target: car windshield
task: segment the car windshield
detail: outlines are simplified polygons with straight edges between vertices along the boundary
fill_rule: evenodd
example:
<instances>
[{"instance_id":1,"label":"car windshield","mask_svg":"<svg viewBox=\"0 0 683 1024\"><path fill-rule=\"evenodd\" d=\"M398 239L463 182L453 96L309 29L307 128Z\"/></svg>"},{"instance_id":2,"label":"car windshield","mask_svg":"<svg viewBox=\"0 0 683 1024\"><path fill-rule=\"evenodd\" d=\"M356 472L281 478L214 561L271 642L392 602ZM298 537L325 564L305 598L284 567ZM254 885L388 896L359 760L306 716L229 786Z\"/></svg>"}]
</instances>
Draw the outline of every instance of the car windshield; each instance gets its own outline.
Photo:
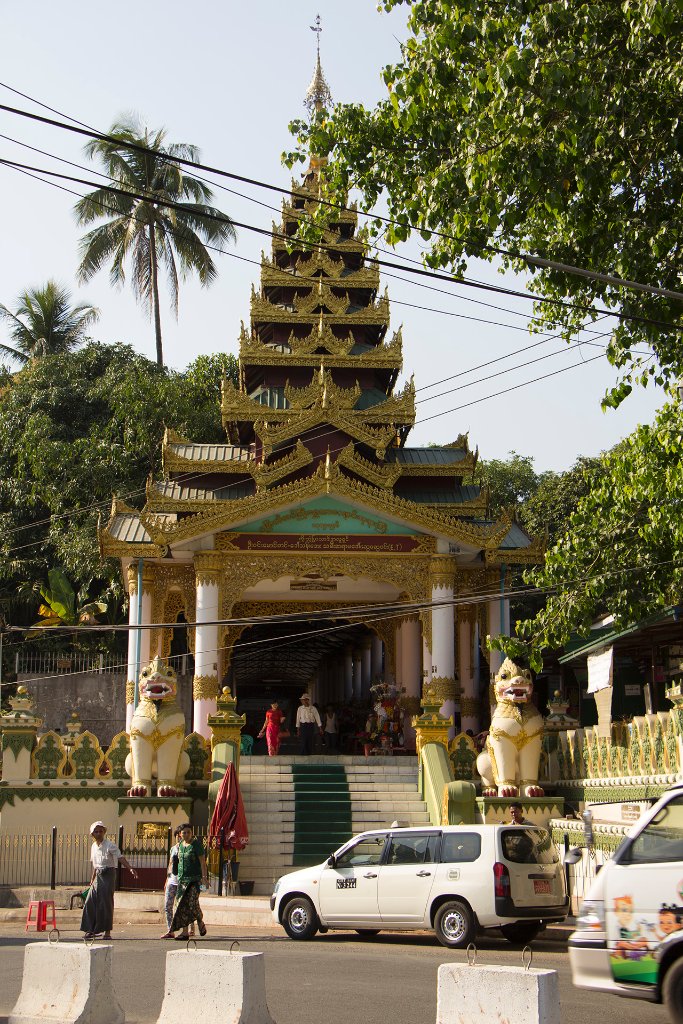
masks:
<instances>
[{"instance_id":1,"label":"car windshield","mask_svg":"<svg viewBox=\"0 0 683 1024\"><path fill-rule=\"evenodd\" d=\"M557 863L559 859L548 830L537 828L516 828L503 831L501 839L504 858L510 862L521 864L543 864L547 865Z\"/></svg>"},{"instance_id":2,"label":"car windshield","mask_svg":"<svg viewBox=\"0 0 683 1024\"><path fill-rule=\"evenodd\" d=\"M336 857L335 868L345 868L366 865L375 865L380 863L386 838L385 834L376 835L363 837Z\"/></svg>"}]
</instances>

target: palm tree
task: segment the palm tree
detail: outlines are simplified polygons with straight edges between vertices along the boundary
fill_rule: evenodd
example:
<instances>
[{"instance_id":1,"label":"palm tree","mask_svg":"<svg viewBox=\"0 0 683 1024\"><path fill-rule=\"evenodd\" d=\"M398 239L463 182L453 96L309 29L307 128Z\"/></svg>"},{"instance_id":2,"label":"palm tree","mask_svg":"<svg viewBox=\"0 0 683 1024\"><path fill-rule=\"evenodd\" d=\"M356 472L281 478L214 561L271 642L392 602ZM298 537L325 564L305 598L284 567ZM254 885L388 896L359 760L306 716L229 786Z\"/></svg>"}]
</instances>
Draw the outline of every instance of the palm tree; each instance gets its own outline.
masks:
<instances>
[{"instance_id":1,"label":"palm tree","mask_svg":"<svg viewBox=\"0 0 683 1024\"><path fill-rule=\"evenodd\" d=\"M209 285L216 277L216 269L205 244L219 244L235 238L235 230L229 218L210 205L212 191L202 182L184 173L180 165L168 160L166 155L198 162L199 152L196 147L185 143L165 144L166 133L163 129L153 132L131 117L112 126L108 138L92 140L86 147L87 156L100 158L117 192L97 189L75 204L79 223L85 225L106 217L106 222L90 231L81 241L81 261L78 273L81 281L87 281L109 261L111 282L120 286L125 280L124 264L131 257L133 293L154 317L158 365L163 365L158 279L159 264L165 267L170 287L173 310L177 318L178 300L178 262L183 278L191 271L196 272L202 285ZM144 147L145 151L130 148L126 143Z\"/></svg>"},{"instance_id":2,"label":"palm tree","mask_svg":"<svg viewBox=\"0 0 683 1024\"><path fill-rule=\"evenodd\" d=\"M50 279L43 288L31 288L18 297L17 306L14 312L0 303L0 319L8 324L12 345L0 343L0 355L7 356L24 365L35 359L49 355L69 353L87 340L86 330L99 318L99 311L94 307L84 304L72 306L70 292Z\"/></svg>"}]
</instances>

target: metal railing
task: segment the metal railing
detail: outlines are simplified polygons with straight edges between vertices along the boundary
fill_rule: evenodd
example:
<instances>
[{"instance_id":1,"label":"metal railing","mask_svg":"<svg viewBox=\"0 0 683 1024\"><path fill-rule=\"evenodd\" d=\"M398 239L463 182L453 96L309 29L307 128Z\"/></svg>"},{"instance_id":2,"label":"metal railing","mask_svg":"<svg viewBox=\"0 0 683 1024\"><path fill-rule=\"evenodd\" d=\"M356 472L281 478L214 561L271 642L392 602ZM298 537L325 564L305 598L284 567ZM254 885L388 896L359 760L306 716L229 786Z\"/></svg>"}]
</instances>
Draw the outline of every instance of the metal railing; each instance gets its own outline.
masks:
<instances>
[{"instance_id":1,"label":"metal railing","mask_svg":"<svg viewBox=\"0 0 683 1024\"><path fill-rule=\"evenodd\" d=\"M17 677L39 677L50 675L79 673L102 674L126 674L125 655L110 655L72 650L60 651L36 651L28 650L17 653L15 657L15 670Z\"/></svg>"},{"instance_id":2,"label":"metal railing","mask_svg":"<svg viewBox=\"0 0 683 1024\"><path fill-rule=\"evenodd\" d=\"M32 833L0 832L0 886L56 888L60 886L87 887L91 876L92 836L62 831L54 825L48 832ZM173 841L172 829L168 828L147 834L126 833L121 825L117 834L107 837L116 842L127 861L138 873L138 879L134 879L128 870L120 864L118 874L118 888L163 890ZM237 874L235 862L230 858L230 851L223 848L223 830L219 836L209 837L207 826L193 831L205 844L210 874L210 890L219 895L232 891Z\"/></svg>"}]
</instances>

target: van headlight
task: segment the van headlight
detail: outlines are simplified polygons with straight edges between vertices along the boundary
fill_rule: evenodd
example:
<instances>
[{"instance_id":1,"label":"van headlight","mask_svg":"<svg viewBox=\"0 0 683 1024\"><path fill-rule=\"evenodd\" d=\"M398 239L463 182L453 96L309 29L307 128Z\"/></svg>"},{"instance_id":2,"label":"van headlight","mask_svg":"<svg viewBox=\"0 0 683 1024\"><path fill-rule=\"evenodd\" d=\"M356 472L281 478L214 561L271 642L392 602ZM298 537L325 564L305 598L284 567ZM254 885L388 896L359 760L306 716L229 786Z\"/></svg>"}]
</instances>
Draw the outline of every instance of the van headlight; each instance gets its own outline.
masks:
<instances>
[{"instance_id":1,"label":"van headlight","mask_svg":"<svg viewBox=\"0 0 683 1024\"><path fill-rule=\"evenodd\" d=\"M587 932L595 936L598 933L604 933L605 925L604 900L584 900L581 909L581 913L577 920L576 931Z\"/></svg>"},{"instance_id":2,"label":"van headlight","mask_svg":"<svg viewBox=\"0 0 683 1024\"><path fill-rule=\"evenodd\" d=\"M272 895L274 896L277 894L280 887L281 879L279 878L275 883L273 888Z\"/></svg>"}]
</instances>

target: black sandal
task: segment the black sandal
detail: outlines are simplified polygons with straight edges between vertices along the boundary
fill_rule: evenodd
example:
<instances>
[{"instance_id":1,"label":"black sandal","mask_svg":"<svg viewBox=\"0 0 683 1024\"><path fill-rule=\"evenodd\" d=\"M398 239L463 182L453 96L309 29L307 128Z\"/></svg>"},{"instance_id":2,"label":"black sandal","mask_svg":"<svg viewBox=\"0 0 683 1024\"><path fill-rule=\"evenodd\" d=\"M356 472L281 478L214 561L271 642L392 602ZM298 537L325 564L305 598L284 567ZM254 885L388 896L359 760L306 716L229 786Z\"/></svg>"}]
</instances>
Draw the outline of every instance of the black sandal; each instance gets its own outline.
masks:
<instances>
[{"instance_id":1,"label":"black sandal","mask_svg":"<svg viewBox=\"0 0 683 1024\"><path fill-rule=\"evenodd\" d=\"M207 931L206 925L202 922L202 923L199 927L199 933L202 938L206 935Z\"/></svg>"}]
</instances>

